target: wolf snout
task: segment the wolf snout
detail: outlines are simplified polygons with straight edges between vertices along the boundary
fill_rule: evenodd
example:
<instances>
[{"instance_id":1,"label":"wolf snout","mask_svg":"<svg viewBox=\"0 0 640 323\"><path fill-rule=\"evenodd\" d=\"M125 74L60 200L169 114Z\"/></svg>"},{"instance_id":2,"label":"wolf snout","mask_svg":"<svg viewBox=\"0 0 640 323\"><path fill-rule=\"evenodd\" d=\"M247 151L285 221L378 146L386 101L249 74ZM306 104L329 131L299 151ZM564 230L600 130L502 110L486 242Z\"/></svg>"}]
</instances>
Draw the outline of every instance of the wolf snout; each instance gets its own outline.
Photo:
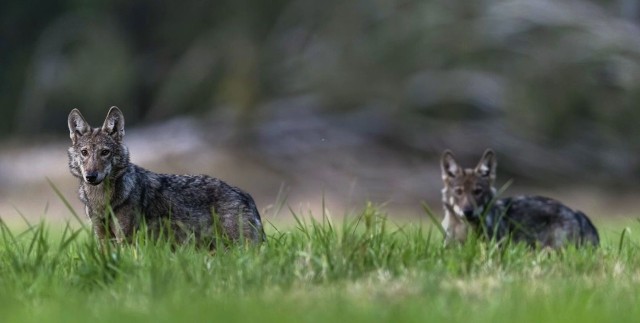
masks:
<instances>
[{"instance_id":1,"label":"wolf snout","mask_svg":"<svg viewBox=\"0 0 640 323\"><path fill-rule=\"evenodd\" d=\"M474 209L470 208L472 209L464 209L463 212L464 216L468 219L472 219L476 217L476 213Z\"/></svg>"},{"instance_id":2,"label":"wolf snout","mask_svg":"<svg viewBox=\"0 0 640 323\"><path fill-rule=\"evenodd\" d=\"M85 181L91 184L95 185L100 183L99 177L97 172L93 172L85 174Z\"/></svg>"}]
</instances>

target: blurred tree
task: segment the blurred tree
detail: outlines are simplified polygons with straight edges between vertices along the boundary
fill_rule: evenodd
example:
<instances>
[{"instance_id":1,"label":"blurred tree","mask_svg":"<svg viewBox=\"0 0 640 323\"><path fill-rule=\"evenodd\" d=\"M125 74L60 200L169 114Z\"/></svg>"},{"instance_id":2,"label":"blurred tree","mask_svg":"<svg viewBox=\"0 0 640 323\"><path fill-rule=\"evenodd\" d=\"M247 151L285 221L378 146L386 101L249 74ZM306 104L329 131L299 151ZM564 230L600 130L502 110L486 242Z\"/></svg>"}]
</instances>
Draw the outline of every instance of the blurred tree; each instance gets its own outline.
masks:
<instances>
[{"instance_id":1,"label":"blurred tree","mask_svg":"<svg viewBox=\"0 0 640 323\"><path fill-rule=\"evenodd\" d=\"M431 155L446 146L473 153L478 141L517 157L522 168L532 166L542 151L553 151L562 159L599 169L615 168L628 173L640 168L638 158L626 154L640 139L640 110L635 107L640 95L640 29L637 18L638 0L553 2L547 0L473 1L371 0L365 1L259 0L181 1L100 1L51 1L44 3L6 1L0 4L0 136L60 132L67 112L74 107L82 108L90 119L101 118L106 108L116 104L127 111L129 124L187 114L223 119L241 137L254 145L261 145L260 132L294 109L307 109L296 97L313 98L313 108L298 117L340 120L339 126L399 150ZM569 164L557 171L571 172Z\"/></svg>"}]
</instances>

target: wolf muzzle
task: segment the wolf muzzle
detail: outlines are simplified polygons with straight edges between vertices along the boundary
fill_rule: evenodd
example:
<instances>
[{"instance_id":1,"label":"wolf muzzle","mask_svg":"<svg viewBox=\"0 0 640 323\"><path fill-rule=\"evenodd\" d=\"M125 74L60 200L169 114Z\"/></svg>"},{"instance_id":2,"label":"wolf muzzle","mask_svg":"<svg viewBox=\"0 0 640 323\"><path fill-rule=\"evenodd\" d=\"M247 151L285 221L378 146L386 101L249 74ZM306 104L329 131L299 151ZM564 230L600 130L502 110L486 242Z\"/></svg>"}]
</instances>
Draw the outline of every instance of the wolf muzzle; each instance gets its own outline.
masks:
<instances>
[{"instance_id":1,"label":"wolf muzzle","mask_svg":"<svg viewBox=\"0 0 640 323\"><path fill-rule=\"evenodd\" d=\"M462 210L462 212L466 220L470 222L475 223L479 222L482 216L483 210L483 208L466 208Z\"/></svg>"},{"instance_id":2,"label":"wolf muzzle","mask_svg":"<svg viewBox=\"0 0 640 323\"><path fill-rule=\"evenodd\" d=\"M91 172L84 175L84 178L87 183L94 185L100 184L101 180L99 180L99 174L96 172Z\"/></svg>"}]
</instances>

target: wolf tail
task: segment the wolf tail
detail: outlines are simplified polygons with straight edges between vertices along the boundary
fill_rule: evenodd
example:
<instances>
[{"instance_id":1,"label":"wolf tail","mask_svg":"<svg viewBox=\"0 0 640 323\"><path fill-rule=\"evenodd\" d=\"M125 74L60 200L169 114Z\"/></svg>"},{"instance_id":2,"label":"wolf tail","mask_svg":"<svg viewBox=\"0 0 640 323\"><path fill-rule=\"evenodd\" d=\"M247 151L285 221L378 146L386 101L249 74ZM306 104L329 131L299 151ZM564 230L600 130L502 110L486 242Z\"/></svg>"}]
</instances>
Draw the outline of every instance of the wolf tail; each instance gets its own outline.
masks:
<instances>
[{"instance_id":1,"label":"wolf tail","mask_svg":"<svg viewBox=\"0 0 640 323\"><path fill-rule=\"evenodd\" d=\"M257 232L259 236L260 237L257 237L259 241L257 242L267 242L267 238L259 212L257 207L253 199L249 195L249 206L252 214L251 219L251 225L255 228L253 229L259 231Z\"/></svg>"},{"instance_id":2,"label":"wolf tail","mask_svg":"<svg viewBox=\"0 0 640 323\"><path fill-rule=\"evenodd\" d=\"M600 241L599 235L597 230L591 221L583 212L577 211L575 215L580 227L580 238L579 240L581 245L590 244L594 246L598 246Z\"/></svg>"}]
</instances>

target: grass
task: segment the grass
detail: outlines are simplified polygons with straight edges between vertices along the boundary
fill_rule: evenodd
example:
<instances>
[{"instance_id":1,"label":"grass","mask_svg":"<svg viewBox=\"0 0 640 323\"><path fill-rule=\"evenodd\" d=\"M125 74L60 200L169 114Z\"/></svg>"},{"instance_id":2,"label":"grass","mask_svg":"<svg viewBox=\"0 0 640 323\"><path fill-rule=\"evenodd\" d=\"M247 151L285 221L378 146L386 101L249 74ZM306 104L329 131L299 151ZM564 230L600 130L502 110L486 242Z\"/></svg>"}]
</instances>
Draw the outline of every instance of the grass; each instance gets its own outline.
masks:
<instances>
[{"instance_id":1,"label":"grass","mask_svg":"<svg viewBox=\"0 0 640 323\"><path fill-rule=\"evenodd\" d=\"M569 322L636 321L640 311L640 249L633 231L640 228L640 224L626 228L607 228L603 235L602 247L596 250L571 248L560 252L536 251L520 246L498 247L491 243L476 241L460 246L443 248L441 234L435 227L413 224L400 226L392 224L379 208L368 204L360 212L335 223L327 215L318 220L295 215L296 223L284 229L270 226L268 243L258 248L233 247L213 254L187 245L173 250L167 243L138 240L132 245L100 250L87 227L77 229L67 226L61 230L51 228L45 223L29 224L27 229L15 230L0 221L0 322L183 322L196 321L320 322L325 321L366 322L401 321L493 322L500 321L531 322Z\"/></svg>"}]
</instances>

